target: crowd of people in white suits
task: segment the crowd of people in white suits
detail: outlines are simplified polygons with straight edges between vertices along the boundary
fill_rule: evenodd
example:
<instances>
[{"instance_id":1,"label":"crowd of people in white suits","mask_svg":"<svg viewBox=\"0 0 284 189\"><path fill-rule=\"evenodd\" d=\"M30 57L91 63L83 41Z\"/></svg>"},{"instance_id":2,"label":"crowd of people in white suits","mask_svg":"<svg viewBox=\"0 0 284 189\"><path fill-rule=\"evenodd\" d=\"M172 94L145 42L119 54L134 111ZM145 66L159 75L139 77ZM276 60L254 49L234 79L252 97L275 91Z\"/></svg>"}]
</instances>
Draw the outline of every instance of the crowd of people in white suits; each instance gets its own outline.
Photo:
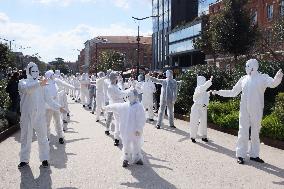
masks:
<instances>
[{"instance_id":1,"label":"crowd of people in white suits","mask_svg":"<svg viewBox=\"0 0 284 189\"><path fill-rule=\"evenodd\" d=\"M96 75L90 75L87 73L73 75L68 77L62 74L57 70L54 72L50 70L40 77L38 68L35 63L29 63L26 69L27 75L27 79L20 80L19 85L19 90L21 98L21 140L20 163L17 168L22 168L28 165L31 148L33 129L36 131L39 147L39 157L43 167L49 167L49 152L50 124L53 117L56 132L59 144L64 144L64 132L68 129L64 123L67 123L70 112L67 101L68 95L76 102L81 103L83 107L91 110L90 112L96 116L96 122L106 122L105 135L113 134L115 147L122 144L122 157L123 161L122 166L126 167L130 164L136 164L143 165L143 157L141 151L143 140L143 129L147 119L152 123L154 120L154 100L153 95L156 91L157 84L161 86L159 108L156 128L159 129L163 126L163 121L166 109L168 114L169 125L172 129L176 128L174 124L174 105L177 99L179 82L174 79L172 70L167 70L164 79L153 77L150 73L144 76L140 75L137 80L130 77L126 83L119 71L108 70L106 73L100 72ZM260 146L259 135L264 103L264 92L267 87L271 88L276 87L281 83L283 75L282 70L279 70L274 78L258 72L258 60L252 59L247 61L246 66L247 75L241 78L232 90L208 91L213 81L213 77L206 81L206 78L202 76L197 76L197 85L193 97L194 104L191 109L189 128L190 136L193 143L196 143L197 134L201 137L202 141L208 142L207 133L207 107L209 103L210 95L218 95L226 97L234 97L242 92L240 107L240 123L236 153L237 160L239 164L243 164L248 150L250 148L250 159L261 163L265 162L259 156ZM251 127L251 141L249 141L249 127ZM114 125L113 133L111 128Z\"/></svg>"}]
</instances>

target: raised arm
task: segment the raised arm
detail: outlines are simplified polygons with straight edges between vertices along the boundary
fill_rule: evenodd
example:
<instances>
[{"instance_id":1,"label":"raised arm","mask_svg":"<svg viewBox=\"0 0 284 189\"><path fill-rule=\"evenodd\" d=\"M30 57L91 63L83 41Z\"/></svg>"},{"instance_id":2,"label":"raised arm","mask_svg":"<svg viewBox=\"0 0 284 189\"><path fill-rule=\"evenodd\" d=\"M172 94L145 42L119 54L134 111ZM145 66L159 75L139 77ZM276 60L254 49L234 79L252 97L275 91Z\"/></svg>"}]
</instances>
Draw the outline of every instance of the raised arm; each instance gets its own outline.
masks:
<instances>
[{"instance_id":1,"label":"raised arm","mask_svg":"<svg viewBox=\"0 0 284 189\"><path fill-rule=\"evenodd\" d=\"M164 80L165 79L158 79L154 77L150 76L151 81L155 82L153 83L162 84Z\"/></svg>"},{"instance_id":2,"label":"raised arm","mask_svg":"<svg viewBox=\"0 0 284 189\"><path fill-rule=\"evenodd\" d=\"M41 86L39 82L35 81L36 82L27 82L23 80L21 80L18 85L19 92L23 94L31 94L33 91Z\"/></svg>"},{"instance_id":3,"label":"raised arm","mask_svg":"<svg viewBox=\"0 0 284 189\"><path fill-rule=\"evenodd\" d=\"M44 88L44 99L45 101L49 106L50 107L54 110L57 111L61 110L61 106L53 99L46 88Z\"/></svg>"},{"instance_id":4,"label":"raised arm","mask_svg":"<svg viewBox=\"0 0 284 189\"><path fill-rule=\"evenodd\" d=\"M273 88L277 87L281 82L283 77L283 73L281 68L277 73L274 78L269 77L268 75L264 75L265 79L265 81L266 87Z\"/></svg>"}]
</instances>

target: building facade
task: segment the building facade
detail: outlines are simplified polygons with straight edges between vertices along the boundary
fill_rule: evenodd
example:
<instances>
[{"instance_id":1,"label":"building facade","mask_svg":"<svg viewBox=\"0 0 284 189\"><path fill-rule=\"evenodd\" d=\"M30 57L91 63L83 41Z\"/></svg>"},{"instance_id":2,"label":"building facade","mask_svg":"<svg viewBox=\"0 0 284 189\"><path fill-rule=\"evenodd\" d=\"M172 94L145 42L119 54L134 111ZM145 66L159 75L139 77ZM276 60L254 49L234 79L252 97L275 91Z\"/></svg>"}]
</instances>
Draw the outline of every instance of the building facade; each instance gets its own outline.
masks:
<instances>
[{"instance_id":1,"label":"building facade","mask_svg":"<svg viewBox=\"0 0 284 189\"><path fill-rule=\"evenodd\" d=\"M78 61L80 62L81 72L86 72L95 73L97 64L100 64L100 57L102 52L107 51L114 51L120 53L124 58L124 67L127 69L131 69L136 68L138 60L138 50L137 37L133 36L99 36L95 38L90 40L85 43L85 47L80 53ZM152 37L146 37L140 36L139 55L139 67L145 69L151 69L152 55Z\"/></svg>"},{"instance_id":2,"label":"building facade","mask_svg":"<svg viewBox=\"0 0 284 189\"><path fill-rule=\"evenodd\" d=\"M200 36L202 26L202 22L197 18L202 14L208 13L209 4L212 0L203 0L205 1L193 0L190 1L186 0L152 0L152 11L154 16L159 15L153 18L153 36L152 34L153 57L152 68L155 70L161 70L167 68L187 68L193 65L201 64L205 64L205 55L200 51L193 48L193 43L196 38Z\"/></svg>"},{"instance_id":3,"label":"building facade","mask_svg":"<svg viewBox=\"0 0 284 189\"><path fill-rule=\"evenodd\" d=\"M284 49L284 43L279 42L275 41L272 40L272 32L271 32L273 25L279 18L284 17L284 0L249 0L245 6L246 10L250 13L250 17L253 24L257 25L259 30L266 41L269 44L270 48L280 53L283 53ZM224 7L223 0L222 2L221 0L214 3L209 6L209 14L212 15L216 14L221 11ZM263 51L263 48L258 50ZM266 50L265 48L264 51Z\"/></svg>"}]
</instances>

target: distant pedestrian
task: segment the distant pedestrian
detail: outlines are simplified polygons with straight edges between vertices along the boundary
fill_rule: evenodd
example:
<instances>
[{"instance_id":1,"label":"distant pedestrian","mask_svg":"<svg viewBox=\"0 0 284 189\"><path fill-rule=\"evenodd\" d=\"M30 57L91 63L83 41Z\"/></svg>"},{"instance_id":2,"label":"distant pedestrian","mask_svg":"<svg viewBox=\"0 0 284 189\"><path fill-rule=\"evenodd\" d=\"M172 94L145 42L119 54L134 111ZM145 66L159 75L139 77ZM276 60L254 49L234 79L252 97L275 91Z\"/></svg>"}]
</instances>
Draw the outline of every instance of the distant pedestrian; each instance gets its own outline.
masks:
<instances>
[{"instance_id":1,"label":"distant pedestrian","mask_svg":"<svg viewBox=\"0 0 284 189\"><path fill-rule=\"evenodd\" d=\"M10 110L13 112L19 112L20 95L19 94L18 88L19 78L19 74L18 72L14 72L10 79L6 88L6 91L9 95L9 99L10 97L11 103Z\"/></svg>"}]
</instances>

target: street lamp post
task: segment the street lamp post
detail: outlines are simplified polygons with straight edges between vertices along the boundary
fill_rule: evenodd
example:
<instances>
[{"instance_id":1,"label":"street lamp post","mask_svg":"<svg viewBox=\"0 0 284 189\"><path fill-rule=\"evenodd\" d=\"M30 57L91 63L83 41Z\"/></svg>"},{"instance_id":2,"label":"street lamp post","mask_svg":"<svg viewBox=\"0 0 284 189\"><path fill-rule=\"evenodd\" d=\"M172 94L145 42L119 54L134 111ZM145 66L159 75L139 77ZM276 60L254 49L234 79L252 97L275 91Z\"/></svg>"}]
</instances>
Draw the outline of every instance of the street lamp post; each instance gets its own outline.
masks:
<instances>
[{"instance_id":1,"label":"street lamp post","mask_svg":"<svg viewBox=\"0 0 284 189\"><path fill-rule=\"evenodd\" d=\"M136 73L137 77L137 81L138 80L139 72L140 62L139 64L140 58L140 39L141 41L140 34L140 21L150 18L158 17L160 16L156 15L154 16L150 16L142 18L131 17L135 20L138 21L138 29L137 44L137 69L136 67L137 71Z\"/></svg>"}]
</instances>

